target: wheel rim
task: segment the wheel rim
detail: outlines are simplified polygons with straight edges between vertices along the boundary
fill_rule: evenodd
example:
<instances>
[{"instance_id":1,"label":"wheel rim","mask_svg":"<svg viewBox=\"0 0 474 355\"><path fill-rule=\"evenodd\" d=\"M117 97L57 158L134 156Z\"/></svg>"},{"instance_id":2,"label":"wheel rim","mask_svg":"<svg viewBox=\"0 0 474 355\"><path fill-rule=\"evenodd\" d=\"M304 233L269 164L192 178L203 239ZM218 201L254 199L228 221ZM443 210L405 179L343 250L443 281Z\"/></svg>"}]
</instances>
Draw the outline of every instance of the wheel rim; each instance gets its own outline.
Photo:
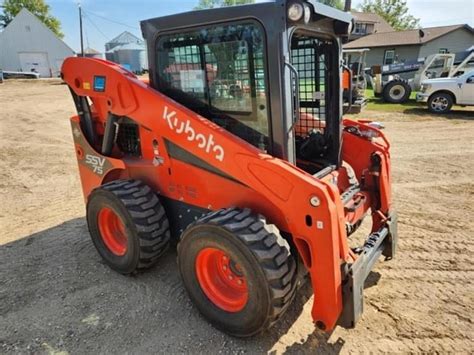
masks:
<instances>
[{"instance_id":1,"label":"wheel rim","mask_svg":"<svg viewBox=\"0 0 474 355\"><path fill-rule=\"evenodd\" d=\"M98 218L98 225L100 234L105 245L112 253L118 256L122 256L126 254L127 248L127 237L124 224L121 219L111 208L104 207L99 211Z\"/></svg>"},{"instance_id":2,"label":"wheel rim","mask_svg":"<svg viewBox=\"0 0 474 355\"><path fill-rule=\"evenodd\" d=\"M232 260L225 252L215 248L206 248L200 251L196 259L196 275L201 288L205 294L213 304L225 311L233 313L241 311L245 306L248 300L248 289L246 279L239 265Z\"/></svg>"},{"instance_id":3,"label":"wheel rim","mask_svg":"<svg viewBox=\"0 0 474 355\"><path fill-rule=\"evenodd\" d=\"M431 107L436 111L442 111L446 110L449 105L449 104L448 100L444 97L437 97L435 98L434 98L431 104Z\"/></svg>"},{"instance_id":4,"label":"wheel rim","mask_svg":"<svg viewBox=\"0 0 474 355\"><path fill-rule=\"evenodd\" d=\"M400 85L394 85L390 90L390 95L393 99L398 100L404 97L405 93L406 92L404 87Z\"/></svg>"}]
</instances>

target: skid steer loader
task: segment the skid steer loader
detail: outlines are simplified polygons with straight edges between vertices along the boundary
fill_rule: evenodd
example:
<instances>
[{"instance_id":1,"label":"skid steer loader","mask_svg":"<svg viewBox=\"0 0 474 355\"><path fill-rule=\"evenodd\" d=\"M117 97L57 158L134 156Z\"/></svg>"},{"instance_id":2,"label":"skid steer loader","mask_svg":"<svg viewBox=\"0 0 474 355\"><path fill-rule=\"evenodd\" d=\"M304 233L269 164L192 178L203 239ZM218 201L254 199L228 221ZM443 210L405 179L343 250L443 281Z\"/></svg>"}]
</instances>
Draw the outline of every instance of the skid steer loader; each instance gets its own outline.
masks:
<instances>
[{"instance_id":1,"label":"skid steer loader","mask_svg":"<svg viewBox=\"0 0 474 355\"><path fill-rule=\"evenodd\" d=\"M397 239L397 219L391 202L390 143L378 127L368 121L342 120L341 69L341 41L349 35L352 22L351 15L313 1L278 1L272 2L191 12L143 21L141 27L148 46L150 80L141 80L117 64L99 59L68 58L63 65L62 76L70 88L78 113L70 119L87 212L87 221L93 243L106 263L120 273L131 274L154 265L172 240L176 240L179 271L190 298L202 314L216 327L234 336L247 337L264 331L281 317L292 301L300 283L309 275L315 295L312 316L317 327L330 332L337 325L353 327L362 314L364 281L381 255L393 258ZM372 221L371 231L362 245L352 246L349 238L369 213Z\"/></svg>"}]
</instances>

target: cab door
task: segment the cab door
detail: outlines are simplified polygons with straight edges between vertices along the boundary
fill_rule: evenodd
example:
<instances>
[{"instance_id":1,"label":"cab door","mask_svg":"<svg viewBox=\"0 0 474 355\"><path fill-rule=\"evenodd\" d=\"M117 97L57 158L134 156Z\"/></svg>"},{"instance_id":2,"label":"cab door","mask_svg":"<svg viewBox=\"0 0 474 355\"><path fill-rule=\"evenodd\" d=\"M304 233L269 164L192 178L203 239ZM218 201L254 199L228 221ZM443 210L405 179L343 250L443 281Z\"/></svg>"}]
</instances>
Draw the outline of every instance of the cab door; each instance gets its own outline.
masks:
<instances>
[{"instance_id":1,"label":"cab door","mask_svg":"<svg viewBox=\"0 0 474 355\"><path fill-rule=\"evenodd\" d=\"M471 72L470 74L463 78L464 83L460 83L462 84L461 95L461 102L459 103L470 105L474 105L474 72Z\"/></svg>"}]
</instances>

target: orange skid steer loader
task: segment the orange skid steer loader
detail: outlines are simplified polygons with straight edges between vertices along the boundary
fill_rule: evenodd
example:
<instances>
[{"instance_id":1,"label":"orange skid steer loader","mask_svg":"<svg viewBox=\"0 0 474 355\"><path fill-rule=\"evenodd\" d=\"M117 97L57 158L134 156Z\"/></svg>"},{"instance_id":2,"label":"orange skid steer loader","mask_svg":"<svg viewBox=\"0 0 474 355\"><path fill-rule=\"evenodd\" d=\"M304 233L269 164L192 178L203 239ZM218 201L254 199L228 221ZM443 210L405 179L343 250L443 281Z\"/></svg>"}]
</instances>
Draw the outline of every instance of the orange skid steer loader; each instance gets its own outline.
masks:
<instances>
[{"instance_id":1,"label":"orange skid steer loader","mask_svg":"<svg viewBox=\"0 0 474 355\"><path fill-rule=\"evenodd\" d=\"M216 327L234 336L247 337L265 330L281 317L292 301L303 278L308 274L315 294L312 316L317 327L330 332L336 325L353 327L363 312L363 283L375 263L382 255L389 259L393 257L397 239L396 216L392 207L389 142L375 124L342 119L341 71L341 44L351 30L352 19L350 15L313 1L278 1L192 12L142 21L141 28L148 45L149 81L142 81L119 65L99 59L68 58L63 65L62 76L70 88L78 114L70 119L87 212L87 222L94 246L109 266L122 274L131 274L154 265L174 238L177 244L179 271L190 298L202 314ZM349 236L356 231L367 214L372 216L372 229L363 245L350 248Z\"/></svg>"}]
</instances>

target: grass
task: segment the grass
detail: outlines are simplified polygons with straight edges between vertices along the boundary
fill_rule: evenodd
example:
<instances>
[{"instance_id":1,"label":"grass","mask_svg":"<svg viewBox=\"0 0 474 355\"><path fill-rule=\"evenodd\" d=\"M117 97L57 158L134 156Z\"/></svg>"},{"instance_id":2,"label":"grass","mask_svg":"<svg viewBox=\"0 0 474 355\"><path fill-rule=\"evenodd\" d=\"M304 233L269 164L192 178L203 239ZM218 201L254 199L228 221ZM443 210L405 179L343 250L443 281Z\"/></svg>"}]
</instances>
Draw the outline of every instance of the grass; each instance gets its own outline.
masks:
<instances>
[{"instance_id":1,"label":"grass","mask_svg":"<svg viewBox=\"0 0 474 355\"><path fill-rule=\"evenodd\" d=\"M401 104L395 104L384 102L382 98L374 96L373 90L369 89L366 92L366 97L369 102L367 108L368 110L392 112L404 112L405 110L414 109L426 108L426 104L422 103L416 103L416 92L412 92L412 93L408 102Z\"/></svg>"}]
</instances>

